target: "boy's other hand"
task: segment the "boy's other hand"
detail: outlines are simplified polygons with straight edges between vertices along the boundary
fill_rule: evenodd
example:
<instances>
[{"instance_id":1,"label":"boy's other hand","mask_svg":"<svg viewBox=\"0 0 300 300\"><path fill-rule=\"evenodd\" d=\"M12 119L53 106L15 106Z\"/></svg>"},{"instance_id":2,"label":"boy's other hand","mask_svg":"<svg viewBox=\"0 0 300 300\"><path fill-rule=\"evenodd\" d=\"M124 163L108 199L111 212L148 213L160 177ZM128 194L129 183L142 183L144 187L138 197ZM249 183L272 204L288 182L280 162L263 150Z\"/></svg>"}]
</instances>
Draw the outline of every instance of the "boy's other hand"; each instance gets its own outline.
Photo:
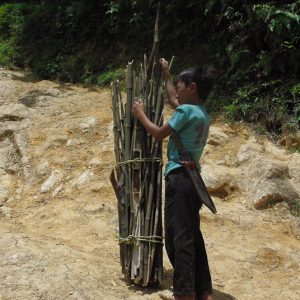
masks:
<instances>
[{"instance_id":1,"label":"boy's other hand","mask_svg":"<svg viewBox=\"0 0 300 300\"><path fill-rule=\"evenodd\" d=\"M141 99L139 99L135 101L132 107L132 112L138 119L139 117L143 112L144 114L144 105Z\"/></svg>"},{"instance_id":2,"label":"boy's other hand","mask_svg":"<svg viewBox=\"0 0 300 300\"><path fill-rule=\"evenodd\" d=\"M169 70L169 65L168 61L164 58L160 58L160 60L159 61L162 66L163 70Z\"/></svg>"},{"instance_id":3,"label":"boy's other hand","mask_svg":"<svg viewBox=\"0 0 300 300\"><path fill-rule=\"evenodd\" d=\"M160 58L160 60L159 61L162 67L164 80L166 81L170 79L170 74L169 65L168 61L164 58Z\"/></svg>"}]
</instances>

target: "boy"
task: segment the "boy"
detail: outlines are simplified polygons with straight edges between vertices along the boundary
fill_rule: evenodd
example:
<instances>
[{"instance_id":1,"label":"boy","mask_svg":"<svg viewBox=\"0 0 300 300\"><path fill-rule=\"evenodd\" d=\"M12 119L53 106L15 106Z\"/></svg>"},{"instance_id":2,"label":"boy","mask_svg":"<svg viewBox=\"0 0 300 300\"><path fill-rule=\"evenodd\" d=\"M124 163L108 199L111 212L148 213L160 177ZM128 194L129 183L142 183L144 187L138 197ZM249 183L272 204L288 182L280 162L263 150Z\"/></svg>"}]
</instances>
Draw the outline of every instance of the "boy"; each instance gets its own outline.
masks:
<instances>
[{"instance_id":1,"label":"boy","mask_svg":"<svg viewBox=\"0 0 300 300\"><path fill-rule=\"evenodd\" d=\"M168 162L165 168L166 189L165 194L165 242L167 254L174 268L173 283L174 300L213 300L211 279L204 242L200 229L199 211L202 204L188 175L180 162L180 154L171 136L168 145ZM157 139L162 139L170 135L175 131L186 149L193 157L196 163L196 167L200 170L199 160L203 151L207 139L210 120L203 105L213 84L213 77L210 71L203 68L190 68L180 73L177 83L177 93L171 81L168 63L165 58L160 59L170 105L176 110L170 120L161 127L156 126L145 116L143 103L139 100L133 104L132 111L149 133Z\"/></svg>"}]
</instances>

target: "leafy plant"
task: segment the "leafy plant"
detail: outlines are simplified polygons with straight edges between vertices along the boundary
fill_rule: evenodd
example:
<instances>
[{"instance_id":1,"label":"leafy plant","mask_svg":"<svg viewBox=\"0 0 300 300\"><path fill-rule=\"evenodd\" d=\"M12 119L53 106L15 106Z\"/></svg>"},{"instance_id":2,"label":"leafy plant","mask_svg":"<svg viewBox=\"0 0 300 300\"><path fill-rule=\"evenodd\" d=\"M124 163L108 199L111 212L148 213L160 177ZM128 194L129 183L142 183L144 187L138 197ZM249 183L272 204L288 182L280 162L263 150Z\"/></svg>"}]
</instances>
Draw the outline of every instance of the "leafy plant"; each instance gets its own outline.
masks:
<instances>
[{"instance_id":1,"label":"leafy plant","mask_svg":"<svg viewBox=\"0 0 300 300\"><path fill-rule=\"evenodd\" d=\"M228 121L243 120L256 123L270 131L277 132L299 129L299 83L298 76L300 72L300 2L288 3L281 1L272 1L254 5L245 0L225 0L191 1L175 0L173 1L161 1L160 22L160 42L161 56L168 58L177 56L171 71L175 73L193 65L213 64L220 72L215 88L209 99L208 105L211 112L223 111ZM157 0L143 1L139 0L125 1L117 0L91 1L69 0L61 1L45 0L41 1L32 0L14 2L0 5L0 64L12 67L28 65L40 77L67 81L106 85L116 78L123 78L121 67L134 58L142 58L144 53L148 51L153 39L153 26L156 14Z\"/></svg>"},{"instance_id":2,"label":"leafy plant","mask_svg":"<svg viewBox=\"0 0 300 300\"><path fill-rule=\"evenodd\" d=\"M102 73L98 76L97 83L98 84L102 86L108 86L111 82L115 80L124 81L125 79L125 71L121 69L113 71L113 69Z\"/></svg>"},{"instance_id":3,"label":"leafy plant","mask_svg":"<svg viewBox=\"0 0 300 300\"><path fill-rule=\"evenodd\" d=\"M26 6L23 4L8 3L0 6L0 65L11 67L16 67L14 66L19 64L17 60L20 55L18 45L16 40L23 22L23 15L26 11Z\"/></svg>"}]
</instances>

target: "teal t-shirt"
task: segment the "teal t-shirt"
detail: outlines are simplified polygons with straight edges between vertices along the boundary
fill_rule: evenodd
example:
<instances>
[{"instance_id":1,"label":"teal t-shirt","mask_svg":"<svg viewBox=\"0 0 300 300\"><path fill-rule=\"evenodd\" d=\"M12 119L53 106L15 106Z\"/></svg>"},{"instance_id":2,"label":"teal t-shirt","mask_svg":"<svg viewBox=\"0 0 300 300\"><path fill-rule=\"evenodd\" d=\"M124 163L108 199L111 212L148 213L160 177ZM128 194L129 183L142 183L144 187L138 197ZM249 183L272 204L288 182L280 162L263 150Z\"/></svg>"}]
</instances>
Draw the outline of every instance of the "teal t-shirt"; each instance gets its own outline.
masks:
<instances>
[{"instance_id":1,"label":"teal t-shirt","mask_svg":"<svg viewBox=\"0 0 300 300\"><path fill-rule=\"evenodd\" d=\"M192 156L197 165L197 166L200 171L200 165L199 161L207 141L209 127L210 125L210 119L203 105L198 105L184 104L177 107L173 115L168 121L169 126L179 135L179 137L185 148ZM182 166L178 162L180 158L179 156L179 152L175 143L171 136L168 143L167 153L168 161L165 167L164 175L166 176L170 171L180 167Z\"/></svg>"}]
</instances>

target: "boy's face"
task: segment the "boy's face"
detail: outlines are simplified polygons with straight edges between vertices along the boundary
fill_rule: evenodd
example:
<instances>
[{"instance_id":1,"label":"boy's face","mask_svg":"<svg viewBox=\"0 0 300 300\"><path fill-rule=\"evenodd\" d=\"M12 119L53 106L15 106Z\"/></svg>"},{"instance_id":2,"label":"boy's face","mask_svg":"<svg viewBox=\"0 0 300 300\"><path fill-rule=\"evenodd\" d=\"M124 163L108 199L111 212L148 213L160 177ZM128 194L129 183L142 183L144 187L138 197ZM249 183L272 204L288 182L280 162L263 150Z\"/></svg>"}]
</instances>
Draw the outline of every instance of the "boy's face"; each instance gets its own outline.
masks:
<instances>
[{"instance_id":1,"label":"boy's face","mask_svg":"<svg viewBox=\"0 0 300 300\"><path fill-rule=\"evenodd\" d=\"M189 93L189 89L183 81L178 81L177 84L177 97L179 104L185 104L189 103L190 96Z\"/></svg>"}]
</instances>

